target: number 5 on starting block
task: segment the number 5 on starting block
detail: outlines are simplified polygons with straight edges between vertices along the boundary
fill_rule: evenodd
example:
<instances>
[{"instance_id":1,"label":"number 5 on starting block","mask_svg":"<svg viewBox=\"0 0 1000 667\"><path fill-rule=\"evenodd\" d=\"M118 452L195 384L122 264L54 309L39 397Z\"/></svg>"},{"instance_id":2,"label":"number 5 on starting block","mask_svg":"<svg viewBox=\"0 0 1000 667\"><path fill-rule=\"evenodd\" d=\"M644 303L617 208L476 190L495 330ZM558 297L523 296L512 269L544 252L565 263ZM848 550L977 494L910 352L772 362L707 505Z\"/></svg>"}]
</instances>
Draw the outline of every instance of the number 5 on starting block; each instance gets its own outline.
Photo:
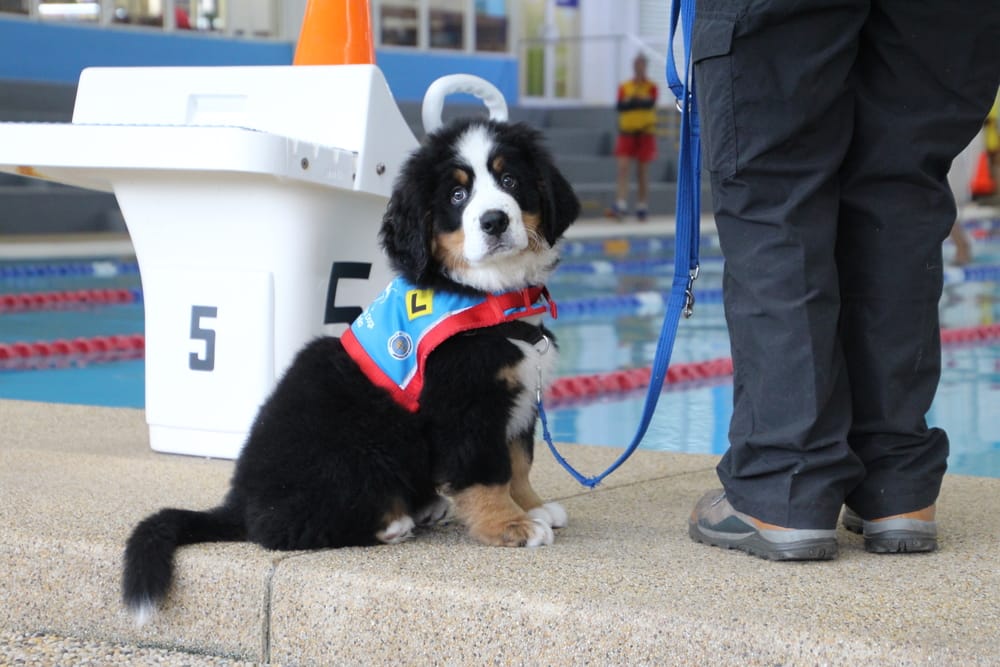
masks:
<instances>
[{"instance_id":1,"label":"number 5 on starting block","mask_svg":"<svg viewBox=\"0 0 1000 667\"><path fill-rule=\"evenodd\" d=\"M191 444L188 452L178 451L176 434L168 451L213 456L231 457L240 449L248 425L274 385L274 292L271 272L230 270L218 271L184 268L155 268L142 273L145 300L157 306L146 311L146 406L153 450L164 451L157 444L158 434L171 435L171 429L183 429Z\"/></svg>"}]
</instances>

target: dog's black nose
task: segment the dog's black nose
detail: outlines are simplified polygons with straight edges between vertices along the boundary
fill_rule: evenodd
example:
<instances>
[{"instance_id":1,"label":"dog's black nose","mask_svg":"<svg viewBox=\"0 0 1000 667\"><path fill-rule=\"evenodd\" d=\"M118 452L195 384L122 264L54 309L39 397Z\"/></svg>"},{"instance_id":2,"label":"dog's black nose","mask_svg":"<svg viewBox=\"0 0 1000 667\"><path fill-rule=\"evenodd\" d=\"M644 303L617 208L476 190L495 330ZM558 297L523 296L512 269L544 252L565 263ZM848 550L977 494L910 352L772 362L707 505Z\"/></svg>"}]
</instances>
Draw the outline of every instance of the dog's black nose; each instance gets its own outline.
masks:
<instances>
[{"instance_id":1,"label":"dog's black nose","mask_svg":"<svg viewBox=\"0 0 1000 667\"><path fill-rule=\"evenodd\" d=\"M497 236L501 234L508 228L509 220L507 214L500 210L495 209L487 211L480 216L480 226L483 232L493 236Z\"/></svg>"}]
</instances>

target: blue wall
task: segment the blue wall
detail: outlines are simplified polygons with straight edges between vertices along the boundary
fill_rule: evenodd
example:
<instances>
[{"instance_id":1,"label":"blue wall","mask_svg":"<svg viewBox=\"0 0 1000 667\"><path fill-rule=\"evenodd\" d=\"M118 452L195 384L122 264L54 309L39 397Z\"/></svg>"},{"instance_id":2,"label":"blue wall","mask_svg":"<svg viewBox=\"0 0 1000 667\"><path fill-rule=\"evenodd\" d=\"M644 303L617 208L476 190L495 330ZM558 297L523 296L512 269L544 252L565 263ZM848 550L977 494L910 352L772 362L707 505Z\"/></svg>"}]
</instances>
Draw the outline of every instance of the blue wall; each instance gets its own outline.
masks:
<instances>
[{"instance_id":1,"label":"blue wall","mask_svg":"<svg viewBox=\"0 0 1000 667\"><path fill-rule=\"evenodd\" d=\"M214 66L237 65L289 65L293 59L294 44L287 42L233 39L187 32L163 33L149 29L129 28L107 29L86 25L47 23L0 15L0 79L75 84L82 69L91 66ZM378 50L375 61L384 74L397 101L420 101L428 85L439 76L456 73L468 73L482 77L498 87L510 106L518 103L517 61L511 57L485 56L397 50Z\"/></svg>"}]
</instances>

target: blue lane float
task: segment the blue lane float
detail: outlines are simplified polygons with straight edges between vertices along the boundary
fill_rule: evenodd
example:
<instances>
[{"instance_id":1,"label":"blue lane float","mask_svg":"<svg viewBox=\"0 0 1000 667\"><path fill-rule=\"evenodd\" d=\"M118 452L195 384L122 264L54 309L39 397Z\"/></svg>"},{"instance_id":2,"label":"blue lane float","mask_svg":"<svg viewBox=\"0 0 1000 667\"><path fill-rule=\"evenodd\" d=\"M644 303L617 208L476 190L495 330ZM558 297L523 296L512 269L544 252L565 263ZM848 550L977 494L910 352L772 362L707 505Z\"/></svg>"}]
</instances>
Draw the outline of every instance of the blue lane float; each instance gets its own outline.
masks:
<instances>
[{"instance_id":1,"label":"blue lane float","mask_svg":"<svg viewBox=\"0 0 1000 667\"><path fill-rule=\"evenodd\" d=\"M597 260L582 262L572 262L560 264L557 275L656 275L673 271L673 258L651 258L649 259L612 260ZM1000 265L985 265L981 266L957 267L946 267L944 271L944 284L953 284L965 282L977 282L1000 281ZM723 257L702 257L702 264L722 264Z\"/></svg>"},{"instance_id":2,"label":"blue lane float","mask_svg":"<svg viewBox=\"0 0 1000 667\"><path fill-rule=\"evenodd\" d=\"M105 260L91 260L72 262L43 262L19 263L0 265L0 279L47 278L103 277L108 278L126 275L139 275L139 270L137 261Z\"/></svg>"},{"instance_id":3,"label":"blue lane float","mask_svg":"<svg viewBox=\"0 0 1000 667\"><path fill-rule=\"evenodd\" d=\"M593 275L646 275L673 272L673 258L648 258L646 259L611 260L596 260L581 262L571 262L559 264L558 274ZM717 264L721 267L723 260L721 256L703 257L699 258L703 267L707 264Z\"/></svg>"},{"instance_id":4,"label":"blue lane float","mask_svg":"<svg viewBox=\"0 0 1000 667\"><path fill-rule=\"evenodd\" d=\"M558 300L559 321L593 318L597 316L651 316L661 314L665 308L670 295L669 292L644 291L623 295L613 295L570 300ZM695 290L695 299L698 304L722 304L722 289L717 289Z\"/></svg>"},{"instance_id":5,"label":"blue lane float","mask_svg":"<svg viewBox=\"0 0 1000 667\"><path fill-rule=\"evenodd\" d=\"M994 265L986 265L982 266L958 267L949 267L944 270L944 280L945 284L952 284L966 282L987 282L1000 280L1000 266Z\"/></svg>"},{"instance_id":6,"label":"blue lane float","mask_svg":"<svg viewBox=\"0 0 1000 667\"><path fill-rule=\"evenodd\" d=\"M650 290L626 294L614 294L575 299L558 300L559 317L563 321L594 318L600 316L651 316L663 313L669 293ZM85 294L99 294L107 290L82 290L59 292L12 294L0 295L0 310L43 310L69 306L76 307L142 302L143 294L140 287L116 291L129 293L129 299L117 299L87 298ZM952 267L945 270L945 284L957 284L968 282L1000 281L1000 265L963 268ZM721 289L695 289L695 297L698 304L721 304L723 296ZM123 262L122 270L136 272L135 266ZM71 275L68 273L52 273L48 275ZM29 274L20 273L15 277L22 277Z\"/></svg>"}]
</instances>

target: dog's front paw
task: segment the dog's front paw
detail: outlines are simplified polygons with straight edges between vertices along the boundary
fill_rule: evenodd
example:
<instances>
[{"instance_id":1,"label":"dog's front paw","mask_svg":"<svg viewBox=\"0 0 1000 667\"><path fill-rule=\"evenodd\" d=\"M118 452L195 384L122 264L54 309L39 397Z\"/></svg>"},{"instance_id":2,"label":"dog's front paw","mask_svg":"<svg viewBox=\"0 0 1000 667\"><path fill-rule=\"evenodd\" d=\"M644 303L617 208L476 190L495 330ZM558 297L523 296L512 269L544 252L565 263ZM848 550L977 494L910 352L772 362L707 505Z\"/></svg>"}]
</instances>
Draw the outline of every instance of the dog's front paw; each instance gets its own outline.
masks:
<instances>
[{"instance_id":1,"label":"dog's front paw","mask_svg":"<svg viewBox=\"0 0 1000 667\"><path fill-rule=\"evenodd\" d=\"M451 501L442 495L438 495L435 499L417 511L414 518L417 525L422 526L429 526L447 522L453 517L453 509Z\"/></svg>"},{"instance_id":2,"label":"dog's front paw","mask_svg":"<svg viewBox=\"0 0 1000 667\"><path fill-rule=\"evenodd\" d=\"M527 512L531 518L543 522L553 529L557 529L565 527L568 522L568 516L566 511L559 503L551 502L538 507L533 508Z\"/></svg>"},{"instance_id":3,"label":"dog's front paw","mask_svg":"<svg viewBox=\"0 0 1000 667\"><path fill-rule=\"evenodd\" d=\"M535 526L524 546L530 547L545 546L553 544L554 540L554 534L551 526L545 523L533 519L532 522Z\"/></svg>"},{"instance_id":4,"label":"dog's front paw","mask_svg":"<svg viewBox=\"0 0 1000 667\"><path fill-rule=\"evenodd\" d=\"M489 545L512 547L533 547L551 545L554 541L554 534L550 526L544 521L530 517L526 516L498 525L495 530L473 530L474 535L481 541Z\"/></svg>"},{"instance_id":5,"label":"dog's front paw","mask_svg":"<svg viewBox=\"0 0 1000 667\"><path fill-rule=\"evenodd\" d=\"M384 529L376 533L376 538L380 541L389 544L396 544L404 541L411 537L414 526L414 520L408 515L403 515L388 524Z\"/></svg>"},{"instance_id":6,"label":"dog's front paw","mask_svg":"<svg viewBox=\"0 0 1000 667\"><path fill-rule=\"evenodd\" d=\"M468 527L472 536L486 544L498 546L520 547L549 545L553 543L554 537L550 523L551 517L547 515L527 515L510 495L509 485L476 485L456 493L454 497L457 514Z\"/></svg>"}]
</instances>

